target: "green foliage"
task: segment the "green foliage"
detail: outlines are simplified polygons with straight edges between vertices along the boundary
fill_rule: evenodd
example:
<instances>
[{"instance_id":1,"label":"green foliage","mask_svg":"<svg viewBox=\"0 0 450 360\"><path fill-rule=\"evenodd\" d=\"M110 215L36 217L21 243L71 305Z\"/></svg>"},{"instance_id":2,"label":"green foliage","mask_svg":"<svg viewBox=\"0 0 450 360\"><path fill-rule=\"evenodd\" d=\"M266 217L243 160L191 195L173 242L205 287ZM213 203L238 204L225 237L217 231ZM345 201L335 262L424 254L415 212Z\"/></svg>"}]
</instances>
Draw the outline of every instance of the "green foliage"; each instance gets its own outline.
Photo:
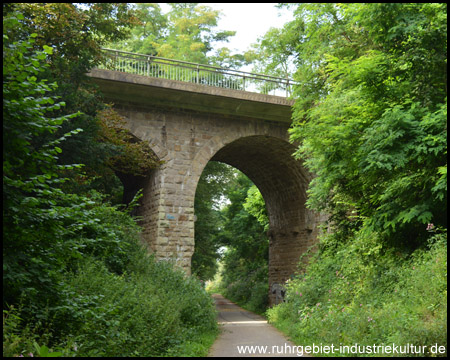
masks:
<instances>
[{"instance_id":1,"label":"green foliage","mask_svg":"<svg viewBox=\"0 0 450 360\"><path fill-rule=\"evenodd\" d=\"M240 173L235 180L234 185L229 190L227 195L231 203L222 210L224 220L217 240L228 248L222 260L223 265L221 285L223 295L233 301L237 302L242 306L254 312L263 313L268 305L268 249L269 241L266 234L267 220L264 201L261 195L254 185L244 174Z\"/></svg>"},{"instance_id":2,"label":"green foliage","mask_svg":"<svg viewBox=\"0 0 450 360\"><path fill-rule=\"evenodd\" d=\"M212 280L218 268L219 250L221 246L227 246L237 250L241 258L248 260L249 267L243 272L252 271L261 265L266 269L268 253L268 241L266 236L264 235L268 228L268 221L264 201L259 191L246 176L225 164L217 162L210 162L204 169L196 190L195 211L197 218L195 226L195 250L192 260L192 272L202 280ZM235 273L231 264L226 269ZM230 204L224 205L227 198Z\"/></svg>"},{"instance_id":3,"label":"green foliage","mask_svg":"<svg viewBox=\"0 0 450 360\"><path fill-rule=\"evenodd\" d=\"M133 265L129 272L120 276L112 273L100 262L88 258L79 264L77 272L68 280L74 296L70 307L80 328L76 340L79 356L150 356L163 354L172 347L177 346L185 341L195 339L197 334L215 330L215 317L211 300L195 279L186 280L180 271L176 272L168 264L160 263L156 264L152 258L148 258L143 251L134 253Z\"/></svg>"},{"instance_id":4,"label":"green foliage","mask_svg":"<svg viewBox=\"0 0 450 360\"><path fill-rule=\"evenodd\" d=\"M352 239L343 244L333 235L328 235L321 244L321 250L314 255L302 274L288 283L286 301L268 311L269 320L292 337L295 342L304 346L321 343L334 346L359 344L368 346L386 344L404 346L408 344L427 346L428 351L433 344L447 347L447 254L446 233L431 234L428 249L421 249L409 254L400 249L386 248L374 232L368 230L357 232ZM350 356L335 352L334 356Z\"/></svg>"},{"instance_id":5,"label":"green foliage","mask_svg":"<svg viewBox=\"0 0 450 360\"><path fill-rule=\"evenodd\" d=\"M291 139L302 142L296 155L305 159L305 164L316 176L310 186L308 204L317 210L325 210L336 218L340 210L337 226L346 221L341 210L353 211L391 242L417 246L426 240L425 223L447 226L447 190L444 184L446 177L446 126L447 111L446 82L446 4L301 4L295 9L296 18L294 22L301 31L297 39L298 69L296 77L300 84L297 88Z\"/></svg>"},{"instance_id":6,"label":"green foliage","mask_svg":"<svg viewBox=\"0 0 450 360\"><path fill-rule=\"evenodd\" d=\"M329 214L333 233L321 235L318 252L309 255L309 264L302 263L298 276L287 283L286 302L268 310L269 319L301 346L316 344L333 345L426 345L428 350L435 344L447 347L447 251L446 238L447 212L447 123L447 4L378 3L368 4L317 3L313 4L284 4L294 9L295 20L285 26L282 41L286 43L285 49L276 49L275 31L269 32L261 43L260 52L274 48L276 58L283 59L293 56L297 68L293 122L290 131L292 141L300 144L295 156L302 159L314 176L308 191L308 205L312 208ZM273 70L274 65L262 63L266 69Z\"/></svg>"},{"instance_id":7,"label":"green foliage","mask_svg":"<svg viewBox=\"0 0 450 360\"><path fill-rule=\"evenodd\" d=\"M231 247L237 250L239 255L245 262L250 263L262 261L263 262L268 261L268 239L264 231L263 225L260 224L255 217L248 212L244 207L248 192L253 184L246 176L241 173L236 179L234 185L227 194L230 204L222 210L225 221L219 239L222 245ZM254 213L263 213L259 207L255 207ZM251 205L246 207L250 209Z\"/></svg>"},{"instance_id":8,"label":"green foliage","mask_svg":"<svg viewBox=\"0 0 450 360\"><path fill-rule=\"evenodd\" d=\"M198 281L164 263L156 263L139 244L139 228L128 214L105 201L105 195L91 189L75 195L68 184L68 178L77 175L74 170L82 165L64 165L60 163L64 142L82 129L62 132L64 124L79 114L64 115L61 110L65 104L52 94L57 86L41 78L49 65L49 57L53 52L52 47L44 46L42 51L35 49L37 35L33 33L28 39L16 40L24 15L11 13L4 18L3 53L3 139L4 143L3 164L3 356L92 356L96 355L117 356L154 356L183 353L202 357L216 333L214 305ZM182 353L183 343L189 343L190 350Z\"/></svg>"},{"instance_id":9,"label":"green foliage","mask_svg":"<svg viewBox=\"0 0 450 360\"><path fill-rule=\"evenodd\" d=\"M253 62L253 72L258 73L275 76L282 78L291 78L294 71L293 65L298 30L295 29L296 24L293 22L288 22L281 29L277 28L270 28L263 37L259 38L257 43L252 45L252 49L248 51L244 54L247 60ZM267 93L271 90L267 89Z\"/></svg>"},{"instance_id":10,"label":"green foliage","mask_svg":"<svg viewBox=\"0 0 450 360\"><path fill-rule=\"evenodd\" d=\"M64 241L64 237L72 231L68 227L82 208L88 206L87 199L78 198L63 192L58 186L66 180L59 175L60 170L70 169L80 165L57 166L58 153L61 153L60 143L66 138L79 132L81 128L65 134L61 138L51 141L40 140L47 134L55 133L60 127L62 123L77 115L58 117L48 117L57 109L64 106L64 102L57 103L55 97L46 96L56 85L47 85L45 80L37 81L37 75L44 70L43 62L51 49L47 47L42 51L32 52L34 34L27 40L13 42L9 37L9 33L5 31L3 49L4 59L3 66L4 78L3 139L4 143L3 162L3 236L4 304L16 302L19 296L36 296L39 302L53 301L58 291L58 269L63 258L74 256L73 242ZM3 22L9 30L24 16L18 15L9 17Z\"/></svg>"},{"instance_id":11,"label":"green foliage","mask_svg":"<svg viewBox=\"0 0 450 360\"><path fill-rule=\"evenodd\" d=\"M221 163L211 162L205 168L197 188L196 195L195 212L197 217L195 238L196 244L194 255L192 259L193 271L198 277L209 280L214 277L213 285L215 291L221 292L225 296L252 311L262 313L266 310L268 302L268 239L265 234L268 226L268 219L266 213L264 201L259 191L244 174L231 167Z\"/></svg>"},{"instance_id":12,"label":"green foliage","mask_svg":"<svg viewBox=\"0 0 450 360\"><path fill-rule=\"evenodd\" d=\"M216 162L209 162L203 171L196 189L195 202L194 208L197 219L195 225L195 248L192 260L192 273L200 279L204 281L212 279L217 271L219 255L218 250L221 245L217 240L222 222L220 214L220 203L224 198L228 190L233 184L234 171L233 168L222 163Z\"/></svg>"},{"instance_id":13,"label":"green foliage","mask_svg":"<svg viewBox=\"0 0 450 360\"><path fill-rule=\"evenodd\" d=\"M151 149L148 143L141 141L132 135L125 127L125 119L117 113L111 106L98 112L97 116L99 120L101 129L100 134L101 141L117 147L117 151L106 160L106 164L117 173L117 172L136 176L145 177L152 169L156 168L161 164L156 155Z\"/></svg>"},{"instance_id":14,"label":"green foliage","mask_svg":"<svg viewBox=\"0 0 450 360\"><path fill-rule=\"evenodd\" d=\"M248 189L247 196L243 205L244 209L251 215L253 215L264 228L265 233L269 230L269 222L266 209L264 200L261 193L255 185L254 185Z\"/></svg>"},{"instance_id":15,"label":"green foliage","mask_svg":"<svg viewBox=\"0 0 450 360\"><path fill-rule=\"evenodd\" d=\"M159 56L201 63L207 62L206 53L212 49L211 43L216 40L217 36L212 32L212 28L217 26L217 20L220 12L209 7L195 3L174 3L170 5L173 8L169 11L168 16L170 23L168 36L160 43L156 45ZM224 34L218 36L222 40L235 33L230 33L226 36Z\"/></svg>"},{"instance_id":16,"label":"green foliage","mask_svg":"<svg viewBox=\"0 0 450 360\"><path fill-rule=\"evenodd\" d=\"M59 352L53 352L49 350L47 346L44 345L40 346L35 342L33 344L35 348L36 352L36 355L40 357L61 357L63 353Z\"/></svg>"},{"instance_id":17,"label":"green foliage","mask_svg":"<svg viewBox=\"0 0 450 360\"><path fill-rule=\"evenodd\" d=\"M64 350L58 347L58 351L53 351L45 345L40 346L36 341L46 341L37 333L38 327L30 328L30 324L26 324L25 328L23 328L24 321L19 315L21 310L15 309L12 305L9 310L3 310L3 356L25 356L26 355L32 357L36 356L43 357L50 357L73 356L73 352L70 345ZM50 335L49 331L46 335ZM21 355L17 354L22 353Z\"/></svg>"},{"instance_id":18,"label":"green foliage","mask_svg":"<svg viewBox=\"0 0 450 360\"><path fill-rule=\"evenodd\" d=\"M21 3L4 6L4 13L11 13L17 11L25 15L16 28L8 30L11 34L11 41L28 36L36 32L34 48L45 47L52 49L52 53L46 57L46 62L49 66L38 75L38 79L47 79L49 83L58 82L58 87L52 89L52 95L61 96L66 105L55 111L55 116L62 116L78 111L83 112L70 122L64 122L56 133L48 138L53 139L78 128L83 129L83 133L76 137L69 138L60 145L61 151L57 163L66 165L81 162L85 165L82 172L77 177L77 181L72 180L65 185L65 191L81 193L93 188L108 195L109 199L119 203L123 186L114 172L118 166L110 159L116 159L131 149L136 157L135 162L148 163L145 151L136 151L142 144L130 142L122 137L108 137L113 131L120 132L119 128L105 127L101 114L111 112L103 102L97 88L90 81L86 74L102 60L101 47L111 41L118 41L128 35L128 30L136 21L134 11L125 4L112 4L106 3L77 5L66 3L39 4L35 3ZM129 168L121 164L122 173L135 171L136 165Z\"/></svg>"},{"instance_id":19,"label":"green foliage","mask_svg":"<svg viewBox=\"0 0 450 360\"><path fill-rule=\"evenodd\" d=\"M51 310L52 325L47 328L38 323L33 330L21 328L19 315L12 309L4 315L4 355L9 356L20 354L36 353L35 342L45 342L40 350L50 347L62 352L66 355L89 356L152 356L188 354L192 356L203 356L217 334L214 306L211 299L196 279L188 278L179 270L175 271L168 263L156 263L136 242L138 238L130 239L135 245L128 253L132 260L123 274L119 275L110 271L103 260L88 256L77 262L77 266L64 276L65 288L63 292L66 298L64 304ZM57 318L69 322L65 328L58 323ZM122 246L128 242L121 240ZM187 343L190 350L184 348ZM28 327L33 322L27 321Z\"/></svg>"},{"instance_id":20,"label":"green foliage","mask_svg":"<svg viewBox=\"0 0 450 360\"><path fill-rule=\"evenodd\" d=\"M247 263L235 249L230 249L225 253L223 261L224 267L222 274L222 279L220 285L221 293L227 298L237 303L243 307L253 312L262 314L266 311L268 304L268 295L269 291L268 278L268 265L267 261L261 260Z\"/></svg>"},{"instance_id":21,"label":"green foliage","mask_svg":"<svg viewBox=\"0 0 450 360\"><path fill-rule=\"evenodd\" d=\"M131 34L127 39L110 43L108 47L121 50L173 59L205 64L235 68L245 62L243 55L237 54L232 55L228 48L223 47L214 51L213 44L222 41L228 41L228 38L235 35L235 31L223 30L216 30L218 20L221 14L219 10L214 10L210 7L196 3L170 3L171 9L165 15L158 4L143 3L134 5L139 21L132 29Z\"/></svg>"},{"instance_id":22,"label":"green foliage","mask_svg":"<svg viewBox=\"0 0 450 360\"><path fill-rule=\"evenodd\" d=\"M61 87L78 88L86 78L86 73L101 61L100 50L107 42L120 40L128 36L129 29L137 20L134 13L126 3L119 4L109 3L85 4L81 5L69 3L11 3L4 6L4 15L19 11L24 17L20 22L17 27L11 30L14 38L21 39L28 37L30 33L36 33L36 47L47 45L53 49L53 54L47 59L51 65L50 72L46 74L47 78L57 79Z\"/></svg>"}]
</instances>

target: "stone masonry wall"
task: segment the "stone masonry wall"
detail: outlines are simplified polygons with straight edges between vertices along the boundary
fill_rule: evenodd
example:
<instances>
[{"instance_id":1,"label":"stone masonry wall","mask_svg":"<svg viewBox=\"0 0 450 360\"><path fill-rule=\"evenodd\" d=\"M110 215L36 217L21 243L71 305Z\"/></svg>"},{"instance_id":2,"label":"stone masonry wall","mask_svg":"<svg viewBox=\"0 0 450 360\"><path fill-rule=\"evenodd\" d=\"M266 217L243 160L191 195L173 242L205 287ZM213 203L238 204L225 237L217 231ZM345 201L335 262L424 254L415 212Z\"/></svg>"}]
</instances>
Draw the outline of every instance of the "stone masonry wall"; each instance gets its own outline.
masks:
<instances>
[{"instance_id":1,"label":"stone masonry wall","mask_svg":"<svg viewBox=\"0 0 450 360\"><path fill-rule=\"evenodd\" d=\"M310 176L303 167L301 161L297 161L291 156L295 149L288 141L287 123L274 122L251 118L241 118L236 116L211 114L185 110L150 107L128 103L114 105L117 111L126 118L129 130L138 138L149 143L155 153L164 163L160 169L153 171L145 188L139 215L143 216L143 240L159 260L172 260L189 274L194 246L194 200L197 183L206 164L211 160L225 162L244 172L259 188L266 202L270 224L269 274L270 304L281 301L282 284L295 272L300 255L316 241L318 216L305 209L306 191Z\"/></svg>"}]
</instances>

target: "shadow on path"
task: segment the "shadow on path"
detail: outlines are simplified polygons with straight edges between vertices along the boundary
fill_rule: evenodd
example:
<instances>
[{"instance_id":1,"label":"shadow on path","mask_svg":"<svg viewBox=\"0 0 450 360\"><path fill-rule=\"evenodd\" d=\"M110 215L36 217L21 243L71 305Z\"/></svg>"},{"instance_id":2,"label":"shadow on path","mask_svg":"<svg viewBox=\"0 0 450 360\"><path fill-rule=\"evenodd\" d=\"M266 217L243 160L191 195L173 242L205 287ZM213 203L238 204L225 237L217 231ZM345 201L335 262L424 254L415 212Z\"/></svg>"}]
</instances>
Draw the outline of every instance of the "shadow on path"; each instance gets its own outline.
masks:
<instances>
[{"instance_id":1,"label":"shadow on path","mask_svg":"<svg viewBox=\"0 0 450 360\"><path fill-rule=\"evenodd\" d=\"M208 357L259 357L263 356L272 357L297 357L302 355L298 346L289 341L281 332L268 323L266 319L241 308L219 294L213 294L212 296L215 301L218 314L218 322L221 327L221 333L211 348Z\"/></svg>"}]
</instances>

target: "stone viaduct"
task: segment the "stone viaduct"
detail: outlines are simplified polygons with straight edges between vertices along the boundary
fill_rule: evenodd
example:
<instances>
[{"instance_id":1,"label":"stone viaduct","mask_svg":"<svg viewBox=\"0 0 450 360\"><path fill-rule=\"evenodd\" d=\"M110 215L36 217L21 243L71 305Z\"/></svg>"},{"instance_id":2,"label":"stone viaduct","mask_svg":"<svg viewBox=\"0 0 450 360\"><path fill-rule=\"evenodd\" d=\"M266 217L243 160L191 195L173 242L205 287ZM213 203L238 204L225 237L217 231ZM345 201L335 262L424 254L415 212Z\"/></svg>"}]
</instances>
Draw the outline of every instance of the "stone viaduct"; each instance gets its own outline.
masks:
<instances>
[{"instance_id":1,"label":"stone viaduct","mask_svg":"<svg viewBox=\"0 0 450 360\"><path fill-rule=\"evenodd\" d=\"M305 206L307 187L311 177L301 163L292 157L295 148L288 140L292 101L282 97L207 86L108 70L94 69L89 75L99 86L106 99L114 103L115 109L126 119L128 128L134 136L149 143L158 158L165 162L159 169L153 170L144 186L142 202L138 214L142 216L143 240L159 260L172 260L189 274L195 245L194 240L195 223L194 202L197 184L204 168L209 161L223 162L240 170L248 176L260 190L265 200L270 223L269 238L269 304L279 303L281 286L296 270L300 255L315 242L318 232L319 214L312 213Z\"/></svg>"}]
</instances>

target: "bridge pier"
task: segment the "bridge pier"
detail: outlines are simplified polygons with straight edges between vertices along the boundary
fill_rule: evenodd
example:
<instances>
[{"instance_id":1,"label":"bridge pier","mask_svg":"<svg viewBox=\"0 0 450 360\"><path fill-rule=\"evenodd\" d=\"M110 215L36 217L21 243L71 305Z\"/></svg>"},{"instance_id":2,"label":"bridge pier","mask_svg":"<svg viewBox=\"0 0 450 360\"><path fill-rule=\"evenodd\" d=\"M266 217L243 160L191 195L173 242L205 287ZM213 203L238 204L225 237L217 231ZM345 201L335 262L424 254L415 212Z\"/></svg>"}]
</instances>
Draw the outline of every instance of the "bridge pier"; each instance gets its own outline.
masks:
<instances>
[{"instance_id":1,"label":"bridge pier","mask_svg":"<svg viewBox=\"0 0 450 360\"><path fill-rule=\"evenodd\" d=\"M176 175L177 171L172 168L165 168L153 171L148 182L144 187L143 192L142 204L138 210L138 215L142 217L141 225L143 228L142 236L144 241L151 253L155 254L157 260L162 260L171 261L181 268L190 276L191 270L191 260L194 250L194 194L189 190L190 184L183 184Z\"/></svg>"}]
</instances>

